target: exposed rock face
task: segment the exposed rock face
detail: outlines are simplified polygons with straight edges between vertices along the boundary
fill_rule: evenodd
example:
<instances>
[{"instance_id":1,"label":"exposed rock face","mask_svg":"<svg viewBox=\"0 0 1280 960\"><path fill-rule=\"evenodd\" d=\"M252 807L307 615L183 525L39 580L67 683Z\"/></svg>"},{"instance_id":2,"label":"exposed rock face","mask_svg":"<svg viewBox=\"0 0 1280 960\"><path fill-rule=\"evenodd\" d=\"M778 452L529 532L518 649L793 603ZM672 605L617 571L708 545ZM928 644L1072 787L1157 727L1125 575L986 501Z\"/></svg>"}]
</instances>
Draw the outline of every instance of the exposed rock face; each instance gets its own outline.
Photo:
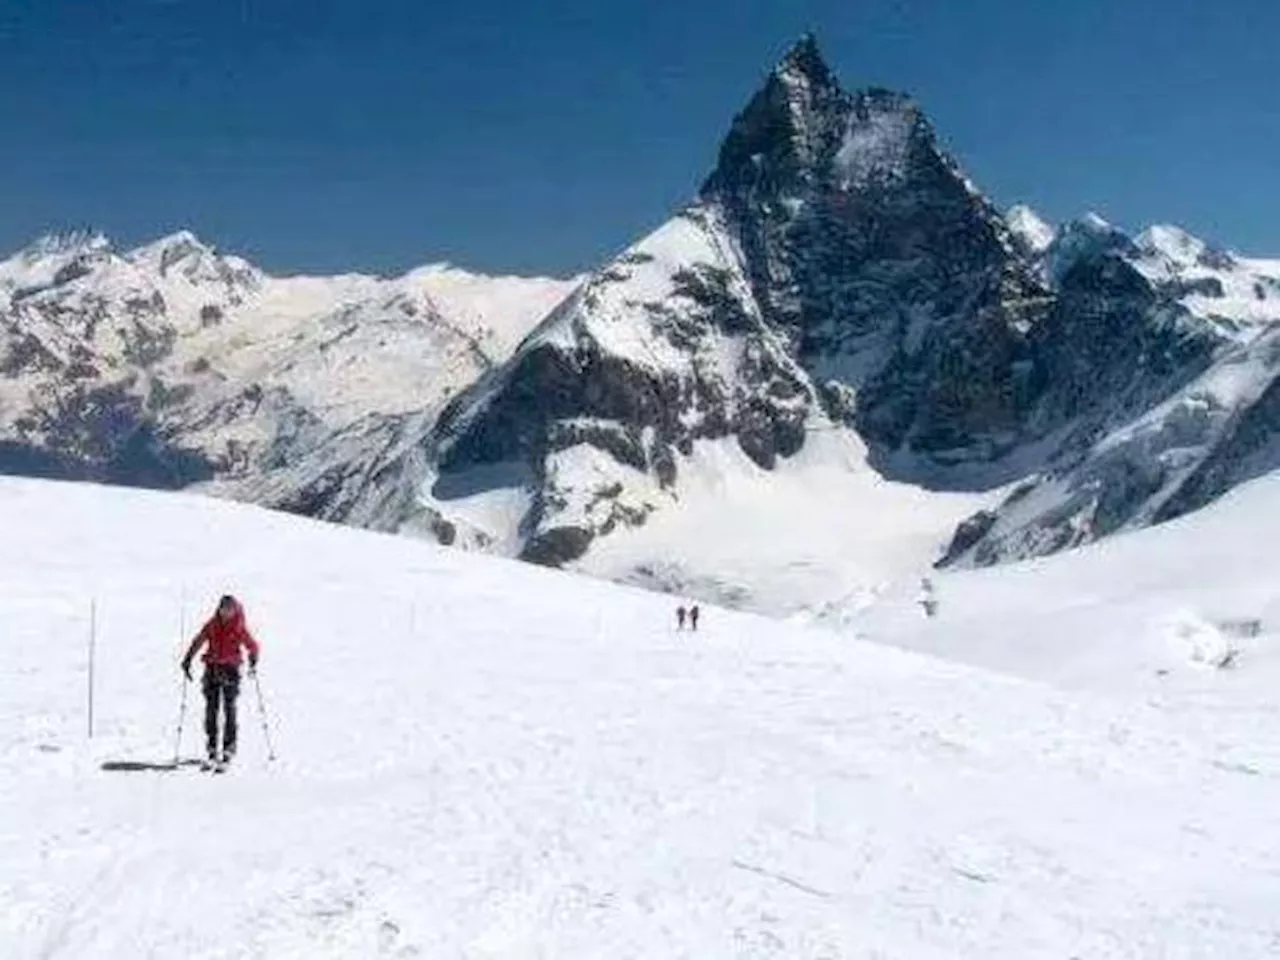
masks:
<instances>
[{"instance_id":1,"label":"exposed rock face","mask_svg":"<svg viewBox=\"0 0 1280 960\"><path fill-rule=\"evenodd\" d=\"M1039 415L1050 425L1069 424L1090 433L1124 422L1145 410L1207 367L1221 341L1211 330L1195 321L1179 303L1163 296L1124 259L1107 251L1075 259L1060 281L1052 311L1032 336L1040 403Z\"/></svg>"},{"instance_id":2,"label":"exposed rock face","mask_svg":"<svg viewBox=\"0 0 1280 960\"><path fill-rule=\"evenodd\" d=\"M1003 222L938 145L929 122L907 96L879 89L848 94L839 88L810 40L803 41L778 67L733 126L722 148L719 165L703 187L703 199L724 209L754 292L770 324L785 335L796 357L833 400L828 413L853 425L880 447L966 457L985 444L987 456L1005 444L1016 427L1022 389L1014 366L1023 349L1023 335L1043 310L1045 292L1016 252ZM858 395L856 410L841 405L836 398Z\"/></svg>"}]
</instances>

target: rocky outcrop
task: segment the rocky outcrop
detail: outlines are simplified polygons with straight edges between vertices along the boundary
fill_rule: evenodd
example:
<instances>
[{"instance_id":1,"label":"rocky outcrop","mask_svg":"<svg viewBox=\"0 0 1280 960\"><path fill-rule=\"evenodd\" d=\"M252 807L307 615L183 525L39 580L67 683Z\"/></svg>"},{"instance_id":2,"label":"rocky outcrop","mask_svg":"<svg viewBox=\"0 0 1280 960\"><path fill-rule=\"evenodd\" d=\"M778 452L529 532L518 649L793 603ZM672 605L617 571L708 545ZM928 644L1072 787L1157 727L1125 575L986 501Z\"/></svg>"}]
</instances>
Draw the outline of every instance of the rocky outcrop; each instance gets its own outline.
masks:
<instances>
[{"instance_id":1,"label":"rocky outcrop","mask_svg":"<svg viewBox=\"0 0 1280 960\"><path fill-rule=\"evenodd\" d=\"M522 556L562 562L581 554L595 534L642 521L676 488L678 456L691 454L695 440L733 436L750 457L764 469L800 448L808 415L818 404L817 396L780 336L762 319L716 208L696 204L592 277L537 330L506 365L457 398L440 419L437 450L440 475L434 491L447 517L448 501L481 493L484 483L522 476L531 496L521 520ZM516 466L506 473L490 469L504 463Z\"/></svg>"}]
</instances>

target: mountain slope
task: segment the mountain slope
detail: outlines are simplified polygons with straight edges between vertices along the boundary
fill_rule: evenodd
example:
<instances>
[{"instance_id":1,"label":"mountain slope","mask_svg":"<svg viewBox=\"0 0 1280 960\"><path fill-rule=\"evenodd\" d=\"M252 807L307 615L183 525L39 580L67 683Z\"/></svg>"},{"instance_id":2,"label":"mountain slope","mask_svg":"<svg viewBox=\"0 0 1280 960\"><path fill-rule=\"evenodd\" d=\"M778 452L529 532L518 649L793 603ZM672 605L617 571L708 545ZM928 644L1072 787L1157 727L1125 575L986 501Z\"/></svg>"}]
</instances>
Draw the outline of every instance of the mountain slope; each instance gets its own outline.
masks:
<instances>
[{"instance_id":1,"label":"mountain slope","mask_svg":"<svg viewBox=\"0 0 1280 960\"><path fill-rule=\"evenodd\" d=\"M981 565L1042 554L1175 517L1206 504L1239 483L1272 470L1280 463L1274 451L1277 336L1280 302L1270 291L1280 272L1272 263L1220 252L1174 227L1152 227L1134 240L1095 216L1065 226L1043 256L1056 278L1062 325L1074 327L1079 335L1058 341L1045 377L1060 412L1068 417L1079 410L1082 397L1102 413L1078 426L1055 456L1022 483L999 508L976 515L963 525L943 560Z\"/></svg>"},{"instance_id":2,"label":"mountain slope","mask_svg":"<svg viewBox=\"0 0 1280 960\"><path fill-rule=\"evenodd\" d=\"M0 573L6 584L5 671L0 672L0 780L20 788L0 791L0 953L13 960L163 956L651 956L1132 957L1135 943L1151 955L1265 957L1275 944L1280 837L1274 812L1278 720L1273 697L1238 695L1275 689L1275 638L1268 632L1235 673L1182 667L1201 683L1095 697L771 621L708 608L697 636L675 634L667 600L590 580L199 497L0 479ZM180 698L179 651L218 594L237 592L263 645L261 682L279 761L268 764L252 686L246 679L239 759L225 777L128 768L172 759ZM1204 568L1161 544L1166 530L1145 531L1156 566L1111 564L1090 623L1097 648L1125 658L1127 597L1167 605L1199 590L1265 586L1251 538L1236 523L1201 530L1193 545L1220 560ZM988 589L970 599L942 593L942 623L961 609L1026 640L1055 627L1060 611L1026 602L1027 568L981 572ZM91 598L96 598L96 737L85 742L85 647ZM1059 557L1039 566L1075 596L1096 590L1095 569ZM198 752L192 688L181 755ZM1277 517L1274 492L1250 510Z\"/></svg>"},{"instance_id":3,"label":"mountain slope","mask_svg":"<svg viewBox=\"0 0 1280 960\"><path fill-rule=\"evenodd\" d=\"M1219 704L1222 713L1204 729L1236 730L1240 752L1280 761L1274 745L1234 725L1255 710L1272 711L1274 677L1280 670L1280 610L1272 572L1273 545L1280 526L1280 474L1247 481L1204 509L1156 527L1129 531L1060 555L981 569L945 571L929 577L936 616L922 617L917 584L903 585L861 605L828 608L820 618L871 639L1058 686L1103 692L1110 696L1143 698L1172 713L1187 699Z\"/></svg>"},{"instance_id":4,"label":"mountain slope","mask_svg":"<svg viewBox=\"0 0 1280 960\"><path fill-rule=\"evenodd\" d=\"M907 96L882 90L843 92L810 39L805 39L784 59L733 125L721 149L718 166L702 189L702 200L723 209L769 323L784 332L807 373L828 392L830 414L852 424L873 444L948 458L969 458L977 445L998 448L1017 415L1010 359L1019 351L1022 332L1036 320L1044 294L1014 250L1003 221L938 144L929 121Z\"/></svg>"}]
</instances>

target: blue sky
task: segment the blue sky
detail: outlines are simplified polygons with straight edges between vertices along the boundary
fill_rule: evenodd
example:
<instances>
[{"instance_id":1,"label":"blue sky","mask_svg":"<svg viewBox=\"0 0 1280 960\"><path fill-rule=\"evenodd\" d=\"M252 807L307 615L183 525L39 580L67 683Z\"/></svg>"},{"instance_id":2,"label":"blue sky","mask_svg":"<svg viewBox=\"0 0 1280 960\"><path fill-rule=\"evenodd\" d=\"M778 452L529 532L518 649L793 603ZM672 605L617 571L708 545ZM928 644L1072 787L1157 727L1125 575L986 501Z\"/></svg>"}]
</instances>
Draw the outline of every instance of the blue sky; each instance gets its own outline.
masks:
<instances>
[{"instance_id":1,"label":"blue sky","mask_svg":"<svg viewBox=\"0 0 1280 960\"><path fill-rule=\"evenodd\" d=\"M698 185L732 116L795 37L811 29L846 86L883 85L914 93L971 176L1000 204L1026 200L1054 219L1093 209L1126 227L1170 220L1235 249L1280 255L1280 4L1274 0L771 0L504 0L0 0L0 250L14 249L45 230L90 224L129 244L184 226L277 272L399 269L437 258L492 271L565 273L590 266L658 223Z\"/></svg>"}]
</instances>

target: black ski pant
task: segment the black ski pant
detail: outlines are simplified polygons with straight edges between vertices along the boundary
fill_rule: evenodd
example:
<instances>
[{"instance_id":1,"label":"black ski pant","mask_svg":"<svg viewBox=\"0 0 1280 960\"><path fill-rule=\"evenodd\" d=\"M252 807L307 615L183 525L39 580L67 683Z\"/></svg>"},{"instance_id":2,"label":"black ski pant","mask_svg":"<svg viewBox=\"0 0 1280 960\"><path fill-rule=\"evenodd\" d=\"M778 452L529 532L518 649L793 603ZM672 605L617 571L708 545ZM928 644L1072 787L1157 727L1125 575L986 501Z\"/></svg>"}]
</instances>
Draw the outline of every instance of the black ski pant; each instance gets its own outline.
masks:
<instances>
[{"instance_id":1,"label":"black ski pant","mask_svg":"<svg viewBox=\"0 0 1280 960\"><path fill-rule=\"evenodd\" d=\"M205 714L205 728L208 754L215 755L218 749L218 724L220 711L224 714L222 750L227 753L235 753L237 738L236 700L239 692L240 672L238 665L212 664L206 666L202 684L206 707Z\"/></svg>"}]
</instances>

